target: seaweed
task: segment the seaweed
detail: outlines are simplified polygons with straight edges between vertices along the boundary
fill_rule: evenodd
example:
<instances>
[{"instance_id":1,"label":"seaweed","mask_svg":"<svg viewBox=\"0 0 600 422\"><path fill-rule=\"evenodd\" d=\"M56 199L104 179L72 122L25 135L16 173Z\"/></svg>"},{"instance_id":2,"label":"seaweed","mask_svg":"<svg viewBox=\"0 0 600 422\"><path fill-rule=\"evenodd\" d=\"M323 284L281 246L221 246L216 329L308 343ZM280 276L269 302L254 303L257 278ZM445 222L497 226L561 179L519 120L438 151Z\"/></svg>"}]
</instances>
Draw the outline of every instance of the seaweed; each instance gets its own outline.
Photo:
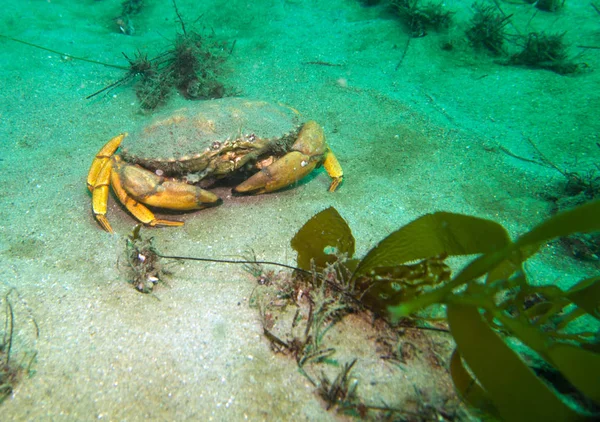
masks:
<instances>
[{"instance_id":1,"label":"seaweed","mask_svg":"<svg viewBox=\"0 0 600 422\"><path fill-rule=\"evenodd\" d=\"M595 167L584 170L571 170L561 168L546 156L530 138L526 139L537 154L537 159L525 158L513 153L504 147L499 147L502 151L511 156L520 160L553 169L562 175L564 179L560 183L557 194L544 192L543 196L552 203L552 213L557 213L571 209L596 199L600 198L600 163L595 163ZM570 255L575 258L587 261L600 261L600 232L594 233L575 233L568 236L561 237L559 241ZM600 148L600 144L596 145Z\"/></svg>"},{"instance_id":2,"label":"seaweed","mask_svg":"<svg viewBox=\"0 0 600 422\"><path fill-rule=\"evenodd\" d=\"M494 6L486 5L482 3L476 3L472 6L475 12L471 19L471 23L469 28L466 32L467 37L471 43L475 48L483 48L488 50L494 54L499 55L503 53L503 45L506 37L505 30L506 25L510 22L511 15L506 16L498 12Z\"/></svg>"},{"instance_id":3,"label":"seaweed","mask_svg":"<svg viewBox=\"0 0 600 422\"><path fill-rule=\"evenodd\" d=\"M142 293L151 293L157 284L164 281L165 276L169 274L165 269L162 263L160 254L153 244L153 238L145 238L140 234L141 224L137 224L126 240L125 259L127 264L126 275L128 280L136 290Z\"/></svg>"},{"instance_id":4,"label":"seaweed","mask_svg":"<svg viewBox=\"0 0 600 422\"><path fill-rule=\"evenodd\" d=\"M366 7L375 6L380 5L378 4L382 3L382 0L358 0L362 5Z\"/></svg>"},{"instance_id":5,"label":"seaweed","mask_svg":"<svg viewBox=\"0 0 600 422\"><path fill-rule=\"evenodd\" d=\"M576 63L569 57L564 40L565 33L550 34L533 32L519 38L518 42L522 42L522 50L511 56L508 63L514 65L521 65L533 68L538 68L550 70L558 74L564 75L576 72L580 68L580 64Z\"/></svg>"},{"instance_id":6,"label":"seaweed","mask_svg":"<svg viewBox=\"0 0 600 422\"><path fill-rule=\"evenodd\" d=\"M116 65L67 54L39 45L0 34L1 37L38 49L51 52L68 58L119 69L126 71L125 75L116 81L87 96L86 99L90 99L98 95L129 83L137 79L134 88L142 110L153 110L167 102L175 88L187 99L194 100L220 98L226 95L227 89L221 78L227 55L232 53L233 47L227 50L223 42L217 42L194 31L188 31L174 1L173 2L175 12L182 29L182 33L177 33L174 42L167 50L163 51L153 58L149 60L147 53L137 52L133 58L122 53L128 62L128 66ZM142 2L124 2L130 4L127 8L133 8L133 3L140 7Z\"/></svg>"},{"instance_id":7,"label":"seaweed","mask_svg":"<svg viewBox=\"0 0 600 422\"><path fill-rule=\"evenodd\" d=\"M453 12L446 10L443 2L437 3L428 2L422 5L421 0L392 0L391 3L393 9L401 21L405 24L409 31L410 37L423 37L431 30L438 31L449 27L452 21Z\"/></svg>"},{"instance_id":8,"label":"seaweed","mask_svg":"<svg viewBox=\"0 0 600 422\"><path fill-rule=\"evenodd\" d=\"M175 1L173 1L175 12L183 32L177 34L171 48L162 52L152 59L148 59L147 55L139 51L133 60L123 53L129 63L128 71L125 76L117 81L86 97L88 99L106 91L129 82L134 78L140 77L134 88L142 109L153 110L166 102L175 88L187 99L192 100L218 98L225 96L226 92L225 86L220 80L223 65L226 59L226 54L222 44L209 42L207 38L196 32L187 30L185 23L178 10Z\"/></svg>"},{"instance_id":9,"label":"seaweed","mask_svg":"<svg viewBox=\"0 0 600 422\"><path fill-rule=\"evenodd\" d=\"M225 95L225 87L219 80L219 69L224 59L222 55L217 53L213 48L207 47L204 38L196 32L177 34L172 53L172 60L167 69L167 73L173 77L173 85L188 99L199 99L220 98Z\"/></svg>"},{"instance_id":10,"label":"seaweed","mask_svg":"<svg viewBox=\"0 0 600 422\"><path fill-rule=\"evenodd\" d=\"M343 365L341 370L332 382L325 373L321 375L319 386L317 391L320 397L326 402L327 410L331 409L334 406L338 405L342 407L347 407L354 406L354 402L357 402L356 391L357 383L352 381L350 375L351 371L357 360L355 359L350 362Z\"/></svg>"},{"instance_id":11,"label":"seaweed","mask_svg":"<svg viewBox=\"0 0 600 422\"><path fill-rule=\"evenodd\" d=\"M355 240L350 229L339 213L331 207L315 215L297 233L290 244L298 253L297 267L257 260L254 254L243 260L223 260L159 255L165 258L244 264L258 283L249 300L259 311L264 334L274 351L292 356L296 360L299 370L314 386L329 408L364 418L376 411L382 417L402 419L427 415L431 419L455 419L457 410L449 399L430 403L417 387L416 409L367 403L358 397L357 385L349 374L355 363L344 364L333 381L326 375L314 376L315 365L338 365L334 358L336 352L326 334L349 313L373 312L386 327L416 328L414 319L432 320L432 313L444 315L455 343L450 359L450 376L464 403L493 417L514 421L545 420L592 420L599 416L600 404L600 299L600 276L583 279L567 290L529 280L524 268L525 262L552 239L575 233L600 232L600 201L593 201L553 216L513 241L503 226L491 220L447 212L426 214L387 236L361 259L353 258ZM411 359L410 340L403 348L390 336L382 359ZM262 264L273 264L296 270L295 275L261 271ZM463 256L467 262L455 275L445 257ZM444 367L444 359L431 354L431 367ZM376 324L380 337L387 330ZM468 255L478 255L469 261Z\"/></svg>"},{"instance_id":12,"label":"seaweed","mask_svg":"<svg viewBox=\"0 0 600 422\"><path fill-rule=\"evenodd\" d=\"M13 393L14 388L21 380L24 375L32 375L34 371L32 369L34 361L37 356L37 352L29 352L21 351L16 354L20 356L20 361L16 361L13 349L16 334L23 335L23 328L16 328L16 322L15 309L10 296L14 293L18 295L17 289L11 288L4 296L0 304L4 304L4 328L1 334L0 347L0 404ZM35 329L35 338L39 338L39 329L35 319L31 317L31 321Z\"/></svg>"},{"instance_id":13,"label":"seaweed","mask_svg":"<svg viewBox=\"0 0 600 422\"><path fill-rule=\"evenodd\" d=\"M345 221L335 209L330 207L309 219L297 233L291 241L292 248L298 252L297 263L298 267L305 270L311 270L312 263L319 268L325 268L327 263L332 263L338 260L338 254L345 254L350 257L354 256L355 248L355 240L350 229Z\"/></svg>"},{"instance_id":14,"label":"seaweed","mask_svg":"<svg viewBox=\"0 0 600 422\"><path fill-rule=\"evenodd\" d=\"M541 285L529 282L522 265L543 245L552 239L578 232L600 231L600 201L595 201L555 215L512 242L502 225L492 221L458 214L440 212L425 215L386 237L356 265L349 284L354 282L360 301L388 320L396 320L410 316L436 305L444 305L451 333L457 345L451 359L451 376L463 399L471 406L492 416L514 421L541 420L591 420L599 414L600 398L600 339L598 335L600 318L600 277L586 278L565 291L553 285ZM540 371L533 370L540 365L528 364L523 355L508 344L517 339L539 361L566 381L566 391L561 381L561 391ZM460 256L480 254L452 277L441 263L444 256ZM307 253L316 253L315 262L332 263L336 257L314 250L298 250L304 262ZM442 271L412 271L406 264L417 260L424 265L435 265ZM332 211L326 210L311 219L314 234L322 213L327 224L332 220ZM343 247L330 232L328 247ZM577 324L583 316L590 318L586 325Z\"/></svg>"},{"instance_id":15,"label":"seaweed","mask_svg":"<svg viewBox=\"0 0 600 422\"><path fill-rule=\"evenodd\" d=\"M116 23L121 33L128 35L134 35L135 29L133 23L132 17L140 13L144 6L144 0L125 0L121 4L122 8L120 16L115 19L115 23Z\"/></svg>"},{"instance_id":16,"label":"seaweed","mask_svg":"<svg viewBox=\"0 0 600 422\"><path fill-rule=\"evenodd\" d=\"M526 0L527 3L533 4L537 9L545 11L553 12L558 10L564 6L566 0Z\"/></svg>"}]
</instances>

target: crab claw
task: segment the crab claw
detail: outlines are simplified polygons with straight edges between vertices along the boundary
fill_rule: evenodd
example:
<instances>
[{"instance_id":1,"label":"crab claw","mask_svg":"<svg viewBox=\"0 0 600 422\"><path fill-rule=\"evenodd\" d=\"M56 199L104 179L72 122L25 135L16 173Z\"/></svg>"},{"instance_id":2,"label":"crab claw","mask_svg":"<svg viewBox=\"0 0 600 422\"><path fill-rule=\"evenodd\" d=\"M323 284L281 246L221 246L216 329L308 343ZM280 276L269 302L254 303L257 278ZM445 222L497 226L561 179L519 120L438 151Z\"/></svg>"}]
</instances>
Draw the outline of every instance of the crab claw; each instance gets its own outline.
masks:
<instances>
[{"instance_id":1,"label":"crab claw","mask_svg":"<svg viewBox=\"0 0 600 422\"><path fill-rule=\"evenodd\" d=\"M119 182L123 189L134 199L147 205L162 208L181 211L196 210L219 204L221 200L217 195L193 185L161 177L151 172L134 165L124 163L118 156L113 156L113 172L118 175Z\"/></svg>"},{"instance_id":2,"label":"crab claw","mask_svg":"<svg viewBox=\"0 0 600 422\"><path fill-rule=\"evenodd\" d=\"M252 176L233 189L233 193L258 194L276 191L297 182L313 171L317 165L324 164L326 170L333 180L329 190L334 191L341 182L343 177L343 172L339 163L327 145L322 127L313 120L305 123L296 140L290 152Z\"/></svg>"},{"instance_id":3,"label":"crab claw","mask_svg":"<svg viewBox=\"0 0 600 422\"><path fill-rule=\"evenodd\" d=\"M233 189L234 193L258 194L275 191L281 189L294 183L306 176L315 168L317 161L310 161L310 157L303 154L297 151L292 151L273 163L252 176Z\"/></svg>"}]
</instances>

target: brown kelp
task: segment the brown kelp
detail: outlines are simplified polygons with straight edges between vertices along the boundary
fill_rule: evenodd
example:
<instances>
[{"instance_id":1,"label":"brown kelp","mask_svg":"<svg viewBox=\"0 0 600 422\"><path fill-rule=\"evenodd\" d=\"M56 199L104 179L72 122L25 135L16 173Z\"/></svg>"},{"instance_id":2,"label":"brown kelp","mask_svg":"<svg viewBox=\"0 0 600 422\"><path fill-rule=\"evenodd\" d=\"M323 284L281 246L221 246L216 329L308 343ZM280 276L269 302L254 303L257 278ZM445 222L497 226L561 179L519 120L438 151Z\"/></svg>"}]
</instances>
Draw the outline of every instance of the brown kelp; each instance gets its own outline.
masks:
<instances>
[{"instance_id":1,"label":"brown kelp","mask_svg":"<svg viewBox=\"0 0 600 422\"><path fill-rule=\"evenodd\" d=\"M339 323L353 314L369 318L370 311L381 318L373 319L371 337L382 349L381 360L404 363L413 360L415 345L411 339L397 340L403 331L413 329L423 337L434 335L451 336L456 345L436 351L417 346L418 350L432 356L430 367L445 368L446 355L452 381L463 401L478 412L509 421L552 420L597 420L600 410L600 275L582 280L567 290L529 280L523 264L550 240L574 233L600 231L600 201L592 201L554 216L513 241L501 224L486 219L446 212L426 214L387 236L361 259L354 258L355 240L347 223L334 208L328 208L308 220L290 242L297 253L297 268L268 261L258 261L253 253L239 260L157 255L162 258L242 264L258 281L249 303L258 309L264 334L274 352L291 356L329 409L360 417L375 414L386 417L408 418L425 414L436 420L454 420L460 410L447 391L438 402L423 399L411 410L405 401L392 406L371 401L359 393L352 371L361 365L352 355L343 362L338 362L336 344L329 335ZM463 266L454 276L447 257L463 257ZM276 265L294 269L296 273L265 271L262 265ZM426 397L425 392L415 387L417 397ZM331 367L339 370L332 375Z\"/></svg>"},{"instance_id":2,"label":"brown kelp","mask_svg":"<svg viewBox=\"0 0 600 422\"><path fill-rule=\"evenodd\" d=\"M348 260L353 271L349 281L356 299L387 319L394 320L413 315L434 305L445 305L447 318L456 346L450 365L454 384L466 402L480 411L511 421L544 420L592 420L600 402L600 341L598 325L600 318L600 276L585 279L564 291L553 285L540 285L529 281L522 264L549 240L577 232L600 231L600 201L595 201L556 215L512 242L505 229L493 221L459 214L440 212L425 215L387 236L361 260ZM325 264L330 265L339 258L326 250L350 253L355 245L345 221L331 208L315 215L291 242L298 252L298 266L306 270L310 264L318 270ZM453 277L444 261L445 256L460 256L480 254ZM524 345L518 350L510 345L516 342ZM319 246L307 248L310 242Z\"/></svg>"}]
</instances>

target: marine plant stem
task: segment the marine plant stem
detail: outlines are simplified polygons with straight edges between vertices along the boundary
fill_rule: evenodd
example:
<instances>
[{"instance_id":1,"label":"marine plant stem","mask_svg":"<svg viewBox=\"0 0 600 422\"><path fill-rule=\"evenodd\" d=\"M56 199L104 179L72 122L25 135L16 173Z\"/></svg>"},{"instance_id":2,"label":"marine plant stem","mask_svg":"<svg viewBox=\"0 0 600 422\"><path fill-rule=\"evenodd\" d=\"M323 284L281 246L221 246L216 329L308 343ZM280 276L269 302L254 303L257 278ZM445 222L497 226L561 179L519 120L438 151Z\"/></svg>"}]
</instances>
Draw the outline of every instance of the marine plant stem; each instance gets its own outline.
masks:
<instances>
[{"instance_id":1,"label":"marine plant stem","mask_svg":"<svg viewBox=\"0 0 600 422\"><path fill-rule=\"evenodd\" d=\"M239 264L253 264L272 265L290 269L301 272L305 274L311 274L311 272L294 266L289 265L276 262L268 261L244 260L223 259L209 258L196 257L182 256L175 256L156 254L158 256L162 258L168 259L189 260L193 261L212 262L216 263Z\"/></svg>"},{"instance_id":2,"label":"marine plant stem","mask_svg":"<svg viewBox=\"0 0 600 422\"><path fill-rule=\"evenodd\" d=\"M42 50L46 51L76 60L84 61L90 63L103 65L103 66L115 68L123 70L129 70L129 67L121 66L84 58L68 54L61 52L42 46L32 43L14 38L1 34L0 33L0 37L6 38L12 41L33 47Z\"/></svg>"}]
</instances>

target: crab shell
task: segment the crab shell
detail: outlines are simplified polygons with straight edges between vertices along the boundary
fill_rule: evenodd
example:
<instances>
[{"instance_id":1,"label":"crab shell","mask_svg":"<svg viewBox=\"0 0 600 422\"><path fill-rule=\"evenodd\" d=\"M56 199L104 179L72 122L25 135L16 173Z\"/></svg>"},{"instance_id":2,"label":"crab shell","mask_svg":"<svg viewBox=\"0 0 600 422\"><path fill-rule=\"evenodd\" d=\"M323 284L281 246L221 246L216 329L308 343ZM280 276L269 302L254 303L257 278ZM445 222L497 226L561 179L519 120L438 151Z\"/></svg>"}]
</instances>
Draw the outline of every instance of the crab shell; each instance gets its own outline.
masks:
<instances>
[{"instance_id":1,"label":"crab shell","mask_svg":"<svg viewBox=\"0 0 600 422\"><path fill-rule=\"evenodd\" d=\"M202 102L159 116L148 126L140 127L134 135L125 139L126 134L115 137L104 146L95 157L88 175L88 187L93 193L93 213L106 231L113 232L105 217L109 184L118 198L137 219L148 225L182 225L177 221L156 219L151 211L141 204L176 210L194 210L221 203L217 196L203 189L212 185L216 180L232 176L247 179L232 190L236 193L253 194L271 192L293 184L322 164L333 180L329 191L335 190L342 180L343 174L339 163L327 145L322 127L312 120L301 125L299 115L293 108L238 97ZM124 139L120 154L115 154Z\"/></svg>"},{"instance_id":2,"label":"crab shell","mask_svg":"<svg viewBox=\"0 0 600 422\"><path fill-rule=\"evenodd\" d=\"M218 100L202 102L192 107L183 108L156 118L150 125L142 128L135 134L126 138L121 146L121 155L124 161L135 164L161 175L178 178L184 177L193 183L206 179L222 178L241 169L250 172L257 172L252 166L259 161L283 155L290 150L297 137L301 127L298 113L290 108L269 103L238 98L228 98ZM323 155L325 143L314 153Z\"/></svg>"}]
</instances>

